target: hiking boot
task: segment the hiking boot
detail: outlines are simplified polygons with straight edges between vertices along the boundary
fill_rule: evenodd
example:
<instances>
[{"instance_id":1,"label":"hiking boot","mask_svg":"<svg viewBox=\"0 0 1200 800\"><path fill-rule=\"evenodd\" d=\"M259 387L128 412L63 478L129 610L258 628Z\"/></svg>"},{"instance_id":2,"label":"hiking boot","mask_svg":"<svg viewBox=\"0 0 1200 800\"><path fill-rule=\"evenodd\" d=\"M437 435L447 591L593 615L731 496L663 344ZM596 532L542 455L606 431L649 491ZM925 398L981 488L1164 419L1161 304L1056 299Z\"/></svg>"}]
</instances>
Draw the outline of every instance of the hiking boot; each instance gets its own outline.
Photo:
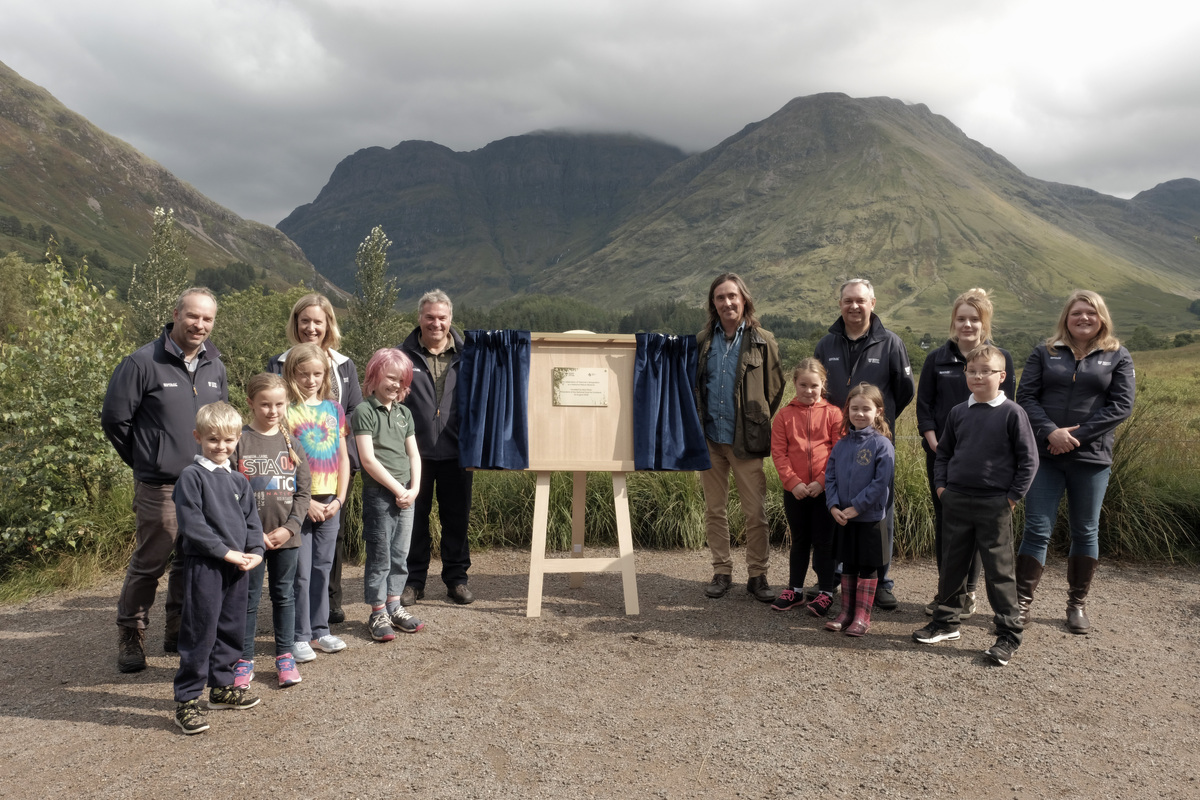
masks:
<instances>
[{"instance_id":1,"label":"hiking boot","mask_svg":"<svg viewBox=\"0 0 1200 800\"><path fill-rule=\"evenodd\" d=\"M983 653L984 657L996 664L1000 666L1006 666L1020 645L1011 637L1006 635L1001 635L996 641L994 645Z\"/></svg>"},{"instance_id":2,"label":"hiking boot","mask_svg":"<svg viewBox=\"0 0 1200 800\"><path fill-rule=\"evenodd\" d=\"M406 585L400 596L400 603L405 607L413 605L419 600L424 598L424 588L411 585Z\"/></svg>"},{"instance_id":3,"label":"hiking boot","mask_svg":"<svg viewBox=\"0 0 1200 800\"><path fill-rule=\"evenodd\" d=\"M390 614L390 623L393 629L400 632L409 634L420 632L424 627L424 623L406 611L402 604L395 611Z\"/></svg>"},{"instance_id":4,"label":"hiking boot","mask_svg":"<svg viewBox=\"0 0 1200 800\"><path fill-rule=\"evenodd\" d=\"M803 589L798 593L788 587L781 591L779 595L770 606L772 610L779 611L785 611L803 604Z\"/></svg>"},{"instance_id":5,"label":"hiking boot","mask_svg":"<svg viewBox=\"0 0 1200 800\"><path fill-rule=\"evenodd\" d=\"M898 602L893 593L887 588L881 584L878 584L875 591L873 603L874 607L884 610L894 610L898 608Z\"/></svg>"},{"instance_id":6,"label":"hiking boot","mask_svg":"<svg viewBox=\"0 0 1200 800\"><path fill-rule=\"evenodd\" d=\"M961 635L959 630L932 621L923 627L913 632L912 637L914 641L924 644L933 644L944 641L959 639Z\"/></svg>"},{"instance_id":7,"label":"hiking boot","mask_svg":"<svg viewBox=\"0 0 1200 800\"><path fill-rule=\"evenodd\" d=\"M209 694L208 707L212 709L226 709L243 710L251 708L259 703L260 699L247 689L236 688L231 686L212 687Z\"/></svg>"},{"instance_id":8,"label":"hiking boot","mask_svg":"<svg viewBox=\"0 0 1200 800\"><path fill-rule=\"evenodd\" d=\"M447 593L449 598L455 603L459 605L467 605L472 603L475 599L473 594L465 582L460 584L456 584L448 588Z\"/></svg>"},{"instance_id":9,"label":"hiking boot","mask_svg":"<svg viewBox=\"0 0 1200 800\"><path fill-rule=\"evenodd\" d=\"M130 673L144 670L147 666L144 648L144 630L134 627L119 626L118 659L118 670L123 673Z\"/></svg>"},{"instance_id":10,"label":"hiking boot","mask_svg":"<svg viewBox=\"0 0 1200 800\"><path fill-rule=\"evenodd\" d=\"M705 595L710 598L715 599L722 597L731 589L731 576L724 574L714 574L712 579L709 584L705 587Z\"/></svg>"},{"instance_id":11,"label":"hiking boot","mask_svg":"<svg viewBox=\"0 0 1200 800\"><path fill-rule=\"evenodd\" d=\"M817 595L807 606L808 611L813 615L817 617L825 617L832 606L833 600L833 595L820 591Z\"/></svg>"},{"instance_id":12,"label":"hiking boot","mask_svg":"<svg viewBox=\"0 0 1200 800\"><path fill-rule=\"evenodd\" d=\"M300 683L302 679L299 672L294 658L290 652L276 657L276 666L278 675L278 679L280 688L285 688Z\"/></svg>"},{"instance_id":13,"label":"hiking boot","mask_svg":"<svg viewBox=\"0 0 1200 800\"><path fill-rule=\"evenodd\" d=\"M244 659L240 659L235 666L233 688L244 689L248 688L253 679L254 673L254 666L253 661L249 661Z\"/></svg>"},{"instance_id":14,"label":"hiking boot","mask_svg":"<svg viewBox=\"0 0 1200 800\"><path fill-rule=\"evenodd\" d=\"M186 734L190 735L200 733L209 729L209 725L197 699L177 703L174 719L176 725Z\"/></svg>"},{"instance_id":15,"label":"hiking boot","mask_svg":"<svg viewBox=\"0 0 1200 800\"><path fill-rule=\"evenodd\" d=\"M770 589L765 575L761 575L748 578L747 585L747 592L759 601L767 603L772 603L776 598L774 591Z\"/></svg>"},{"instance_id":16,"label":"hiking boot","mask_svg":"<svg viewBox=\"0 0 1200 800\"><path fill-rule=\"evenodd\" d=\"M368 622L368 626L372 639L379 642L387 642L395 639L395 634L393 628L391 627L389 615L384 611L372 612Z\"/></svg>"}]
</instances>

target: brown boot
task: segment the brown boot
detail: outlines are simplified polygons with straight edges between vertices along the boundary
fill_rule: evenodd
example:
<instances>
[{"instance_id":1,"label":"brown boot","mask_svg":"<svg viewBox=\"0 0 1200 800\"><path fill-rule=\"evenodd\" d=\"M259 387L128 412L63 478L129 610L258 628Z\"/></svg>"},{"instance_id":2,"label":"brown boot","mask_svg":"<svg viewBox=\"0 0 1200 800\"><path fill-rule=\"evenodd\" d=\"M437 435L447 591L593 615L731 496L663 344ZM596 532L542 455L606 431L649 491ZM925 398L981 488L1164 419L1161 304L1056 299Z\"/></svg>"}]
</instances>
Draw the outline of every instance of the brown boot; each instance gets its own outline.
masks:
<instances>
[{"instance_id":1,"label":"brown boot","mask_svg":"<svg viewBox=\"0 0 1200 800\"><path fill-rule=\"evenodd\" d=\"M1018 618L1023 627L1029 624L1034 593L1040 582L1043 573L1044 567L1037 559L1030 555L1018 554L1016 560L1016 589L1018 601Z\"/></svg>"},{"instance_id":2,"label":"brown boot","mask_svg":"<svg viewBox=\"0 0 1200 800\"><path fill-rule=\"evenodd\" d=\"M1067 575L1069 587L1069 596L1067 608L1067 626L1071 633L1078 634L1087 634L1090 630L1090 622L1087 616L1085 600L1095 573L1097 559L1084 556L1068 557Z\"/></svg>"},{"instance_id":3,"label":"brown boot","mask_svg":"<svg viewBox=\"0 0 1200 800\"><path fill-rule=\"evenodd\" d=\"M146 660L143 643L144 633L142 629L134 627L119 626L118 663L119 672L128 673L140 671L146 669Z\"/></svg>"}]
</instances>

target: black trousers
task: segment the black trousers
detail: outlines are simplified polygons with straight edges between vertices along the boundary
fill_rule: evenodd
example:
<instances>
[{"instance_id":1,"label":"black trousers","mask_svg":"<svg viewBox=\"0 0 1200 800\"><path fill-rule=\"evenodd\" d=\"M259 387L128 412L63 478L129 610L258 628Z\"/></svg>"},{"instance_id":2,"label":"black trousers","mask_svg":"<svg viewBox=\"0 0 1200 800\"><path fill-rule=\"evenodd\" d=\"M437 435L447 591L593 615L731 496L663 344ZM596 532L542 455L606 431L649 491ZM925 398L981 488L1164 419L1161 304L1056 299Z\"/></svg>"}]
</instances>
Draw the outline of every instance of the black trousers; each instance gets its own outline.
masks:
<instances>
[{"instance_id":1,"label":"black trousers","mask_svg":"<svg viewBox=\"0 0 1200 800\"><path fill-rule=\"evenodd\" d=\"M941 500L938 496L934 482L934 468L935 454L926 450L926 466L927 476L934 512L935 540L935 553L936 561L940 575L942 567L942 544L943 540L942 527L943 514ZM982 566L981 558L977 553L971 565L967 581L967 591L976 591L978 579Z\"/></svg>"},{"instance_id":2,"label":"black trousers","mask_svg":"<svg viewBox=\"0 0 1200 800\"><path fill-rule=\"evenodd\" d=\"M1006 496L973 497L946 489L941 498L945 517L943 525L943 559L938 592L939 604L934 615L935 622L954 628L958 628L965 599L967 577L972 560L978 554L982 561L988 600L994 612L994 622L999 633L1011 635L1019 644L1023 628L1018 619L1011 507Z\"/></svg>"},{"instance_id":3,"label":"black trousers","mask_svg":"<svg viewBox=\"0 0 1200 800\"><path fill-rule=\"evenodd\" d=\"M802 587L808 569L810 551L818 588L832 594L837 587L836 564L833 542L833 520L826 506L824 494L798 499L785 489L783 496L783 508L791 534L789 587Z\"/></svg>"},{"instance_id":4,"label":"black trousers","mask_svg":"<svg viewBox=\"0 0 1200 800\"><path fill-rule=\"evenodd\" d=\"M431 554L430 517L436 492L441 530L440 550L442 562L442 581L449 587L468 582L468 571L471 564L468 542L468 529L472 492L473 473L460 467L457 460L423 460L420 490L414 506L414 521L410 548L407 562L409 574L407 584L423 589L427 581Z\"/></svg>"}]
</instances>

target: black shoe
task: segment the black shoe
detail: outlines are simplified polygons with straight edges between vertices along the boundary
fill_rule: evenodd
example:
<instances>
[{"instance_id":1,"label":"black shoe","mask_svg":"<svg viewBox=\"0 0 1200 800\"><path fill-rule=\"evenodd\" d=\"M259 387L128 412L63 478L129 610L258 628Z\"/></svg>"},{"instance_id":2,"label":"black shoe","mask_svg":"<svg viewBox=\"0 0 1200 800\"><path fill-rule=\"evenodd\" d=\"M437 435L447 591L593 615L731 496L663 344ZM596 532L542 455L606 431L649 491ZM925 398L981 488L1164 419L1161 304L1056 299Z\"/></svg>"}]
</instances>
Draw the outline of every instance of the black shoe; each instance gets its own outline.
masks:
<instances>
[{"instance_id":1,"label":"black shoe","mask_svg":"<svg viewBox=\"0 0 1200 800\"><path fill-rule=\"evenodd\" d=\"M465 583L461 583L448 587L447 593L450 599L455 603L461 605L471 604L475 599L473 594Z\"/></svg>"},{"instance_id":2,"label":"black shoe","mask_svg":"<svg viewBox=\"0 0 1200 800\"><path fill-rule=\"evenodd\" d=\"M761 602L770 603L774 602L776 598L774 591L770 589L765 575L762 575L749 578L747 585L747 592Z\"/></svg>"},{"instance_id":3,"label":"black shoe","mask_svg":"<svg viewBox=\"0 0 1200 800\"><path fill-rule=\"evenodd\" d=\"M178 703L175 715L175 724L186 734L190 735L200 733L209 729L209 725L197 699Z\"/></svg>"},{"instance_id":4,"label":"black shoe","mask_svg":"<svg viewBox=\"0 0 1200 800\"><path fill-rule=\"evenodd\" d=\"M874 607L884 610L894 610L898 608L898 602L892 592L881 584L877 585L874 601Z\"/></svg>"},{"instance_id":5,"label":"black shoe","mask_svg":"<svg viewBox=\"0 0 1200 800\"><path fill-rule=\"evenodd\" d=\"M178 654L178 639L172 639L164 638L163 643L163 651L167 654Z\"/></svg>"},{"instance_id":6,"label":"black shoe","mask_svg":"<svg viewBox=\"0 0 1200 800\"><path fill-rule=\"evenodd\" d=\"M1000 666L1006 666L1020 645L1012 638L1006 635L1001 635L996 641L994 645L983 653L985 658Z\"/></svg>"},{"instance_id":7,"label":"black shoe","mask_svg":"<svg viewBox=\"0 0 1200 800\"><path fill-rule=\"evenodd\" d=\"M345 622L345 615L343 609L339 608L331 608L328 615L328 624L339 624Z\"/></svg>"},{"instance_id":8,"label":"black shoe","mask_svg":"<svg viewBox=\"0 0 1200 800\"><path fill-rule=\"evenodd\" d=\"M406 585L400 597L400 602L402 606L407 607L412 606L416 601L424 598L425 594L424 587L418 587L411 585Z\"/></svg>"},{"instance_id":9,"label":"black shoe","mask_svg":"<svg viewBox=\"0 0 1200 800\"><path fill-rule=\"evenodd\" d=\"M142 629L134 627L119 626L118 661L119 672L130 673L144 670L147 666L143 643L144 633Z\"/></svg>"},{"instance_id":10,"label":"black shoe","mask_svg":"<svg viewBox=\"0 0 1200 800\"><path fill-rule=\"evenodd\" d=\"M705 588L705 595L710 598L714 599L722 597L731 589L731 576L726 574L714 574L712 580Z\"/></svg>"},{"instance_id":11,"label":"black shoe","mask_svg":"<svg viewBox=\"0 0 1200 800\"><path fill-rule=\"evenodd\" d=\"M913 632L912 637L914 641L924 644L933 644L944 641L959 639L961 635L959 629L939 624L932 621L923 627Z\"/></svg>"}]
</instances>

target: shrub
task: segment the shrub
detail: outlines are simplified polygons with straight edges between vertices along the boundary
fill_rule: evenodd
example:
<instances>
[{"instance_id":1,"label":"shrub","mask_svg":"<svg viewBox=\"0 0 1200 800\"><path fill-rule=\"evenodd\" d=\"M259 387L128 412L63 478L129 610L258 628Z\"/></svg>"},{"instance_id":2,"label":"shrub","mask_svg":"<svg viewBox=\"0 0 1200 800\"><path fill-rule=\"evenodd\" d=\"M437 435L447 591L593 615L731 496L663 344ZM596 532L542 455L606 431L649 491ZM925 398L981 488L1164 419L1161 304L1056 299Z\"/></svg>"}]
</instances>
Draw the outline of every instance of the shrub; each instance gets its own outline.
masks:
<instances>
[{"instance_id":1,"label":"shrub","mask_svg":"<svg viewBox=\"0 0 1200 800\"><path fill-rule=\"evenodd\" d=\"M99 427L99 414L110 374L122 355L123 319L107 307L113 293L103 294L86 279L86 263L75 278L70 278L52 247L46 265L39 267L33 278L41 287L28 327L0 347L0 380L1 406L0 484L6 488L0 506L0 567L18 556L77 547L89 536L84 524L85 515L126 471Z\"/></svg>"}]
</instances>

